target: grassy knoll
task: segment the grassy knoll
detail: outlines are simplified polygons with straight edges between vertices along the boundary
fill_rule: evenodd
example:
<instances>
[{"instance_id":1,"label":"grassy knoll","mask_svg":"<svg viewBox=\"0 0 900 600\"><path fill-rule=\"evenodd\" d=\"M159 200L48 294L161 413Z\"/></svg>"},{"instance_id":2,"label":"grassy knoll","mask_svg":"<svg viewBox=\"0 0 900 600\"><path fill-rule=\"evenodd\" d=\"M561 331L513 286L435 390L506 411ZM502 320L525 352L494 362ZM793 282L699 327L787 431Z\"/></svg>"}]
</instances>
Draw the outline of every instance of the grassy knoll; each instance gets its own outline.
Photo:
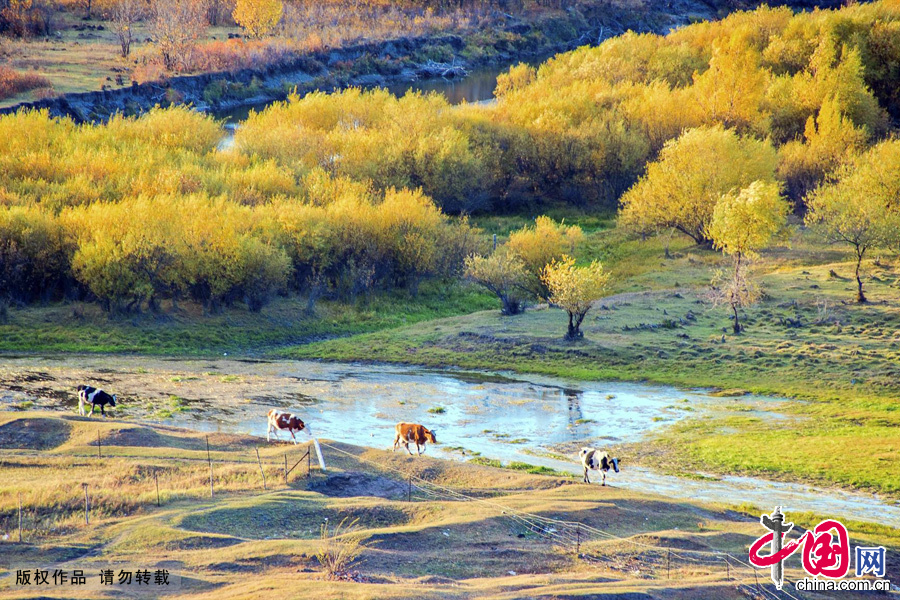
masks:
<instances>
[{"instance_id":1,"label":"grassy knoll","mask_svg":"<svg viewBox=\"0 0 900 600\"><path fill-rule=\"evenodd\" d=\"M650 463L814 481L900 494L900 403L900 311L896 304L899 270L891 263L878 262L869 269L866 285L873 301L863 306L853 302L852 268L837 249L819 247L805 234L796 236L789 251L772 251L757 265L767 296L746 314L746 331L738 337L730 333L727 310L709 305L703 294L711 273L725 265L719 255L673 240L674 259L663 259L662 240L636 241L613 229L591 233L588 243L612 271L617 294L598 304L585 321L585 339L577 343L564 343L565 314L556 309L538 308L516 317L502 317L497 309L301 346L288 351L289 356L363 360L368 359L542 373L574 378L644 380L686 386L744 390L806 400L783 406L790 418L774 422L739 413L721 418L688 421L662 435L658 442L660 452L640 452Z\"/></svg>"},{"instance_id":2,"label":"grassy knoll","mask_svg":"<svg viewBox=\"0 0 900 600\"><path fill-rule=\"evenodd\" d=\"M204 436L191 431L38 412L0 413L0 445L4 453L0 502L0 531L12 535L0 545L9 564L42 564L69 561L70 567L104 568L114 561L152 570L162 565L183 576L179 598L257 598L301 594L305 598L408 598L411 584L422 598L593 597L631 593L661 598L744 598L754 584L753 573L734 565L727 574L719 559L705 560L703 552L722 551L741 556L760 529L754 517L718 507L673 501L616 488L574 484L571 480L329 443L324 447L329 473L316 470L308 482L302 464L285 485L281 472L282 452L298 458L303 450L247 436L210 434L216 494L210 499ZM326 519L356 518L366 546L352 581L328 581L317 559L319 525ZM614 534L613 538L583 532L580 558L558 529L542 534L510 516L512 510L580 523ZM870 526L852 534L855 543L874 539L893 547L900 543L896 531ZM15 543L15 510L20 493L25 511L25 542ZM411 503L405 500L407 473L426 480L432 495L414 489ZM83 523L81 483L88 483L93 505L90 526ZM30 592L10 589L8 579L0 580L0 598L25 598ZM433 491L447 488L488 502L452 500ZM645 545L675 548L667 578L665 556ZM94 459L98 430L103 441L103 470ZM269 488L264 491L255 452L259 448ZM162 506L157 507L153 473L159 477ZM799 562L788 567L788 578L798 576ZM79 597L104 597L101 592L83 592Z\"/></svg>"}]
</instances>

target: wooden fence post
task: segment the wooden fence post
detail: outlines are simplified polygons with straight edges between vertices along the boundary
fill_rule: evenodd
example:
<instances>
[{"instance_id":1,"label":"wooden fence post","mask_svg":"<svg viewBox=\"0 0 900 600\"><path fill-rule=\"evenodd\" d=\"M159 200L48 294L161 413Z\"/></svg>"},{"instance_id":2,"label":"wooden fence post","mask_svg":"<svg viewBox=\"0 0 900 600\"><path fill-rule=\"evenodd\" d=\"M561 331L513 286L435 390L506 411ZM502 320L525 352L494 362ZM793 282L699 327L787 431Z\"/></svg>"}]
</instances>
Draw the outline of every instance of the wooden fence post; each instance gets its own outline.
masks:
<instances>
[{"instance_id":1,"label":"wooden fence post","mask_svg":"<svg viewBox=\"0 0 900 600\"><path fill-rule=\"evenodd\" d=\"M580 523L576 524L576 557L577 559L580 555L580 536L581 538L580 529Z\"/></svg>"},{"instance_id":2,"label":"wooden fence post","mask_svg":"<svg viewBox=\"0 0 900 600\"><path fill-rule=\"evenodd\" d=\"M666 562L667 568L666 572L667 574L667 580L669 579L670 575L670 566L671 552L669 549L667 552L667 564Z\"/></svg>"},{"instance_id":3,"label":"wooden fence post","mask_svg":"<svg viewBox=\"0 0 900 600\"><path fill-rule=\"evenodd\" d=\"M311 477L311 453L312 447L309 447L307 453L307 463L308 461L307 480L309 481Z\"/></svg>"},{"instance_id":4,"label":"wooden fence post","mask_svg":"<svg viewBox=\"0 0 900 600\"><path fill-rule=\"evenodd\" d=\"M22 526L22 509L21 492L18 495L18 539L19 543L23 543Z\"/></svg>"},{"instance_id":5,"label":"wooden fence post","mask_svg":"<svg viewBox=\"0 0 900 600\"><path fill-rule=\"evenodd\" d=\"M258 447L256 449L256 454L258 463L261 473L263 480L264 485L264 489L267 490L267 486L266 479L263 467L262 468Z\"/></svg>"},{"instance_id":6,"label":"wooden fence post","mask_svg":"<svg viewBox=\"0 0 900 600\"><path fill-rule=\"evenodd\" d=\"M286 486L288 482L288 480L287 456L285 452L283 456L284 460L284 480Z\"/></svg>"},{"instance_id":7,"label":"wooden fence post","mask_svg":"<svg viewBox=\"0 0 900 600\"><path fill-rule=\"evenodd\" d=\"M81 483L84 491L85 507L85 521L86 525L89 524L89 504L88 487L88 483Z\"/></svg>"},{"instance_id":8,"label":"wooden fence post","mask_svg":"<svg viewBox=\"0 0 900 600\"><path fill-rule=\"evenodd\" d=\"M214 495L213 484L213 467L212 469L210 450L209 444L208 435L206 437L206 442L208 459L209 471L210 489L210 493L211 499Z\"/></svg>"}]
</instances>

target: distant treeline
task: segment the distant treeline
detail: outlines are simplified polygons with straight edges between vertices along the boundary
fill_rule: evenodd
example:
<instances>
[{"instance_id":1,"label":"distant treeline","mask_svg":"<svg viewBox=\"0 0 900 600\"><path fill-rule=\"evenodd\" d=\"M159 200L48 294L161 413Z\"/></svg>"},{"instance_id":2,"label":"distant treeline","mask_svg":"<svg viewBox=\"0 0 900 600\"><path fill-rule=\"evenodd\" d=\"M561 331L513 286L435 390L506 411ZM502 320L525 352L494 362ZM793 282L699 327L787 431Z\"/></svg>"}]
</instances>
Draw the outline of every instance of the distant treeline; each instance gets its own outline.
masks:
<instances>
[{"instance_id":1,"label":"distant treeline","mask_svg":"<svg viewBox=\"0 0 900 600\"><path fill-rule=\"evenodd\" d=\"M741 134L769 140L778 150L778 173L790 197L798 201L851 153L884 136L890 130L890 117L900 116L900 6L876 3L794 15L787 7L736 13L721 21L691 25L665 36L628 34L607 41L599 46L562 54L535 69L522 64L500 78L496 106L451 108L440 97L395 99L385 92L346 91L335 95L316 94L291 100L252 117L238 135L238 144L247 153L300 169L318 166L381 186L420 187L450 212L508 208L548 198L581 204L604 202L612 206L668 141L694 127L722 125Z\"/></svg>"}]
</instances>

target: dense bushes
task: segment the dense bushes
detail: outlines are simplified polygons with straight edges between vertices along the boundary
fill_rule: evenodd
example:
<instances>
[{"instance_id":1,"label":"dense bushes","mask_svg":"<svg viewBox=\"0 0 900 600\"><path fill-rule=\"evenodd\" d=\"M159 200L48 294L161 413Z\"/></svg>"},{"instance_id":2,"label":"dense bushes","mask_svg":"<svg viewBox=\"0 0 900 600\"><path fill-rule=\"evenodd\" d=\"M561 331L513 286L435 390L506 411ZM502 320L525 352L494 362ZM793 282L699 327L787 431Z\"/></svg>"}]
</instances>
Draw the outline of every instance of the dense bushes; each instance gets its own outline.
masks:
<instances>
[{"instance_id":1,"label":"dense bushes","mask_svg":"<svg viewBox=\"0 0 900 600\"><path fill-rule=\"evenodd\" d=\"M577 204L605 202L610 206L631 186L667 143L689 129L722 127L748 138L769 139L779 154L778 175L796 202L848 159L848 152L884 135L888 127L888 113L900 113L896 91L900 69L900 9L883 2L829 11L794 14L786 7L733 14L722 21L685 27L665 36L629 33L599 45L559 55L535 69L521 64L499 78L496 105L451 107L442 97L411 95L398 99L383 91L348 90L334 95L316 94L290 100L251 117L237 138L244 153L296 169L322 167L379 187L420 187L446 210L463 212L556 199Z\"/></svg>"},{"instance_id":2,"label":"dense bushes","mask_svg":"<svg viewBox=\"0 0 900 600\"><path fill-rule=\"evenodd\" d=\"M0 208L0 300L12 300L18 302L28 302L36 300L49 300L64 290L68 282L68 267L75 247L67 231L57 219L35 206L13 206L5 209Z\"/></svg>"},{"instance_id":3,"label":"dense bushes","mask_svg":"<svg viewBox=\"0 0 900 600\"><path fill-rule=\"evenodd\" d=\"M378 189L315 169L294 169L270 159L250 158L240 153L214 151L222 130L212 119L184 109L156 110L139 119L115 118L105 125L79 126L34 111L0 118L0 275L5 297L22 302L59 297L72 290L88 293L112 311L133 310L145 305L156 311L162 299L193 299L211 310L239 301L258 311L274 294L296 289L317 297L327 293L349 299L378 287L406 286L413 294L424 277L453 277L461 271L465 256L474 251L477 236L465 220L450 220L421 191Z\"/></svg>"},{"instance_id":4,"label":"dense bushes","mask_svg":"<svg viewBox=\"0 0 900 600\"><path fill-rule=\"evenodd\" d=\"M0 65L0 100L11 97L23 92L39 88L48 88L52 87L50 81L41 75L33 73L22 73L8 67Z\"/></svg>"}]
</instances>

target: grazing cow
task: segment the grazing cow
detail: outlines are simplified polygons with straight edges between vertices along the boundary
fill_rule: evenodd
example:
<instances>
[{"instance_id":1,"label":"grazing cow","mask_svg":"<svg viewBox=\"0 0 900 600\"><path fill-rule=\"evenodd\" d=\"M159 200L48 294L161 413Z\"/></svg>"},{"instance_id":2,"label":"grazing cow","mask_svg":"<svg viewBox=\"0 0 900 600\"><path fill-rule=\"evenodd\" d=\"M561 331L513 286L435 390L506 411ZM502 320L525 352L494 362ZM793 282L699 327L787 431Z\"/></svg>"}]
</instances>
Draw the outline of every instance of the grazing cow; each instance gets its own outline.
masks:
<instances>
[{"instance_id":1,"label":"grazing cow","mask_svg":"<svg viewBox=\"0 0 900 600\"><path fill-rule=\"evenodd\" d=\"M412 455L409 446L410 443L416 443L417 453L420 456L426 446L426 442L437 443L434 431L430 430L419 424L403 423L402 422L397 424L395 428L396 434L392 451L396 450L401 443L405 446L410 455Z\"/></svg>"},{"instance_id":2,"label":"grazing cow","mask_svg":"<svg viewBox=\"0 0 900 600\"><path fill-rule=\"evenodd\" d=\"M606 451L599 451L594 448L588 448L586 447L581 449L580 455L584 471L584 477L583 481L586 483L591 483L587 472L592 469L597 470L602 472L602 485L605 485L606 474L611 467L617 474L619 471L619 459L610 457Z\"/></svg>"},{"instance_id":3,"label":"grazing cow","mask_svg":"<svg viewBox=\"0 0 900 600\"><path fill-rule=\"evenodd\" d=\"M275 409L271 409L267 414L268 420L267 441L270 441L270 434L274 433L277 440L278 438L278 431L283 430L287 430L291 435L295 444L298 443L294 434L295 431L299 432L306 427L305 423L298 417L291 413L281 412Z\"/></svg>"},{"instance_id":4,"label":"grazing cow","mask_svg":"<svg viewBox=\"0 0 900 600\"><path fill-rule=\"evenodd\" d=\"M104 408L107 405L115 408L117 400L117 395L111 395L97 388L86 385L80 385L77 387L79 402L79 411L81 416L85 416L86 405L91 404L91 412L86 416L92 416L96 406L100 406L102 416L106 416Z\"/></svg>"}]
</instances>

